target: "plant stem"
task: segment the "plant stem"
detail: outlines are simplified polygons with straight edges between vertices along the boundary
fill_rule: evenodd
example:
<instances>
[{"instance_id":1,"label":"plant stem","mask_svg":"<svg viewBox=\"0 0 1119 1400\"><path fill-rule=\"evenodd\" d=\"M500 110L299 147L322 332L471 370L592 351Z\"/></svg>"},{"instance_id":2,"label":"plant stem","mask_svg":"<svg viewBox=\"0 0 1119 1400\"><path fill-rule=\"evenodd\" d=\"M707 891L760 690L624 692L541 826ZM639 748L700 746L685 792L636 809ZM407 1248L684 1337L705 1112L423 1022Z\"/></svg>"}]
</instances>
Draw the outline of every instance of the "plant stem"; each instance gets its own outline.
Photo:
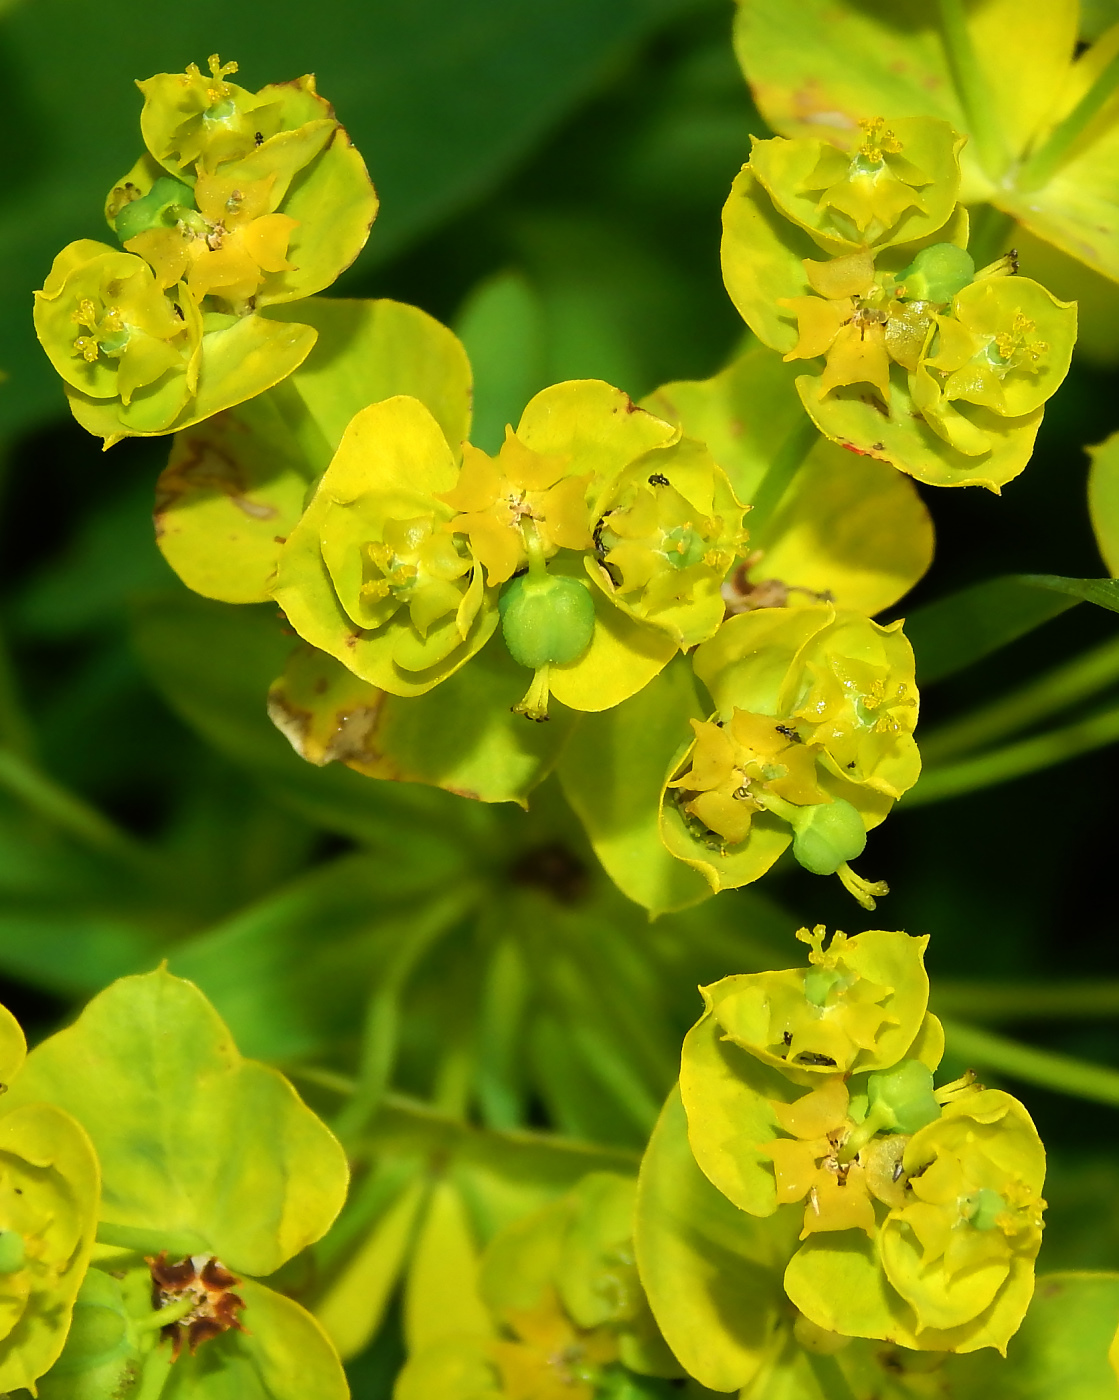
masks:
<instances>
[{"instance_id":1,"label":"plant stem","mask_svg":"<svg viewBox=\"0 0 1119 1400\"><path fill-rule=\"evenodd\" d=\"M57 783L12 749L0 747L0 787L54 825L97 853L107 855L150 874L157 868L157 861L145 847L119 828L95 808Z\"/></svg>"},{"instance_id":2,"label":"plant stem","mask_svg":"<svg viewBox=\"0 0 1119 1400\"><path fill-rule=\"evenodd\" d=\"M990 1069L1022 1082L1109 1106L1119 1107L1119 1071L1061 1054L1036 1048L986 1030L951 1021L944 1021L947 1050L958 1058L971 1062L977 1067Z\"/></svg>"},{"instance_id":3,"label":"plant stem","mask_svg":"<svg viewBox=\"0 0 1119 1400\"><path fill-rule=\"evenodd\" d=\"M812 420L805 415L801 418L774 455L753 495L746 521L752 540L757 544L771 520L798 471L821 436Z\"/></svg>"},{"instance_id":4,"label":"plant stem","mask_svg":"<svg viewBox=\"0 0 1119 1400\"><path fill-rule=\"evenodd\" d=\"M1013 693L922 736L921 751L924 760L934 766L960 754L975 750L992 741L1002 739L1101 690L1119 678L1119 639L1114 639L1057 668Z\"/></svg>"},{"instance_id":5,"label":"plant stem","mask_svg":"<svg viewBox=\"0 0 1119 1400\"><path fill-rule=\"evenodd\" d=\"M1091 1017L1109 1017L1119 1014L1119 979L1090 980L1053 985L980 980L936 982L932 1009L939 1015L943 1009L949 1016L957 1015L988 1022L1030 1020L1084 1019Z\"/></svg>"},{"instance_id":6,"label":"plant stem","mask_svg":"<svg viewBox=\"0 0 1119 1400\"><path fill-rule=\"evenodd\" d=\"M1119 706L1064 727L976 757L925 770L916 786L901 800L907 808L942 800L1001 783L1038 771L1119 740Z\"/></svg>"},{"instance_id":7,"label":"plant stem","mask_svg":"<svg viewBox=\"0 0 1119 1400\"><path fill-rule=\"evenodd\" d=\"M399 1041L400 1000L410 976L421 959L439 937L453 928L475 898L475 890L470 887L437 900L420 914L393 953L378 979L367 1008L358 1079L352 1095L334 1122L334 1130L344 1142L352 1141L368 1124L379 1108L391 1077Z\"/></svg>"},{"instance_id":8,"label":"plant stem","mask_svg":"<svg viewBox=\"0 0 1119 1400\"><path fill-rule=\"evenodd\" d=\"M937 0L947 57L968 124L970 137L974 140L980 163L988 177L996 182L1000 181L1010 164L1010 155L989 86L980 66L967 23L963 0Z\"/></svg>"},{"instance_id":9,"label":"plant stem","mask_svg":"<svg viewBox=\"0 0 1119 1400\"><path fill-rule=\"evenodd\" d=\"M1049 181L1074 144L1119 86L1119 53L1116 53L1100 72L1075 107L1054 127L1040 147L1029 156L1018 171L1016 182L1017 189L1024 192L1037 190Z\"/></svg>"},{"instance_id":10,"label":"plant stem","mask_svg":"<svg viewBox=\"0 0 1119 1400\"><path fill-rule=\"evenodd\" d=\"M855 1394L843 1373L835 1357L807 1350L805 1354L814 1378L824 1400L856 1400Z\"/></svg>"}]
</instances>

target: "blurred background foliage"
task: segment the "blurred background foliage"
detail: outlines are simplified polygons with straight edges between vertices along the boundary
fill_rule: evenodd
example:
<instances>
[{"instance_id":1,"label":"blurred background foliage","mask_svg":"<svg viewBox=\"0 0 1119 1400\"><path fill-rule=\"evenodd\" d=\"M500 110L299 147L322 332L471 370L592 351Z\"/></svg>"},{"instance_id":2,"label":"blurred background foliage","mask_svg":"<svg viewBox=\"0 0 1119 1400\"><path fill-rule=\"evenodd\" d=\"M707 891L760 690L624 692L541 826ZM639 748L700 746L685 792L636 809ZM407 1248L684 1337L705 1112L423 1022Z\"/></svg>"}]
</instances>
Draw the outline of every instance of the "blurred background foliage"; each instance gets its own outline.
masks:
<instances>
[{"instance_id":1,"label":"blurred background foliage","mask_svg":"<svg viewBox=\"0 0 1119 1400\"><path fill-rule=\"evenodd\" d=\"M29 300L64 241L99 236L103 192L134 160L139 96L131 80L220 54L238 60L247 87L313 70L368 163L384 204L368 248L335 291L409 300L456 327L475 361L477 442L490 447L536 389L565 377L603 377L638 398L668 380L713 375L742 339L719 275L719 210L754 133L765 134L732 54L727 0L350 0L157 6L130 0L25 0L0 18L0 60L8 121L0 202L0 435L3 470L0 575L0 993L36 1035L114 977L168 960L212 996L245 1051L284 1065L332 1112L329 1079L382 1056L381 1078L457 1117L500 1129L525 1121L627 1151L639 1148L672 1076L679 1037L698 1011L695 983L787 959L798 923L928 931L935 1008L1031 1043L1119 1068L1119 949L1113 927L1115 766L1098 752L960 798L902 807L870 841L865 871L894 889L876 916L864 915L838 888L783 862L762 886L653 923L610 888L549 784L526 814L304 765L266 721L262 698L285 650L257 609L230 610L189 596L161 560L152 538L151 495L168 444L129 440L107 454L68 419L59 385L32 337ZM1102 576L1085 504L1085 448L1119 427L1115 372L1080 361L1047 413L1034 462L1000 499L981 491L926 492L938 529L937 560L905 611L1002 573ZM1119 1108L1065 1097L1006 1079L1035 1113L1054 1160L1043 1267L1119 1267ZM925 732L1111 637L1114 614L1082 604L922 695ZM390 1330L354 1370L357 1395L381 1395L399 1346ZM1092 983L1092 1006L1052 997L1054 981ZM397 1027L391 1046L368 1034L376 1015ZM1085 15L1098 28L1108 7L1100 0ZM531 1019L528 1060L516 1049Z\"/></svg>"}]
</instances>

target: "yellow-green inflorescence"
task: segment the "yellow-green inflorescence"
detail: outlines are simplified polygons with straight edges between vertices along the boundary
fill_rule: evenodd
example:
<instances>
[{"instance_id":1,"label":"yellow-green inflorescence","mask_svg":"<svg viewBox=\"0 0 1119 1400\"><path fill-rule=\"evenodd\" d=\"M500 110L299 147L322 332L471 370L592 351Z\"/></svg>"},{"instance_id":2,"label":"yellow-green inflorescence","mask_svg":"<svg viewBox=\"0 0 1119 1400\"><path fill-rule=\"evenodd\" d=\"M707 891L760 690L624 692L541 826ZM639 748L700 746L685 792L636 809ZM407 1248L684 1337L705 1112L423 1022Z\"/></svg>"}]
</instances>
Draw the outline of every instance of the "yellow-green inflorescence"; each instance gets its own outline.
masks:
<instances>
[{"instance_id":1,"label":"yellow-green inflorescence","mask_svg":"<svg viewBox=\"0 0 1119 1400\"><path fill-rule=\"evenodd\" d=\"M724 210L723 266L728 292L759 339L791 360L807 362L796 386L806 410L824 435L856 452L873 455L930 484L1000 486L1020 472L1029 458L1045 404L1067 374L1076 333L1076 310L1018 272L1013 252L978 271L967 251L967 212L957 204L961 139L943 120L917 118L865 120L849 151L811 139L757 141Z\"/></svg>"},{"instance_id":2,"label":"yellow-green inflorescence","mask_svg":"<svg viewBox=\"0 0 1119 1400\"><path fill-rule=\"evenodd\" d=\"M1032 1295L1034 1262L1040 1245L1045 1153L1025 1108L1008 1093L986 1089L971 1075L935 1089L934 1077L943 1049L943 1032L927 1010L928 982L922 962L927 939L875 930L851 938L817 929L796 935L811 946L808 969L731 976L703 990L707 1010L684 1043L680 1084L692 1154L707 1178L741 1209L761 1218L795 1210L800 1223L799 1244L784 1272L784 1290L803 1317L832 1334L888 1340L918 1350L968 1351L991 1346L1002 1351L1021 1322Z\"/></svg>"},{"instance_id":3,"label":"yellow-green inflorescence","mask_svg":"<svg viewBox=\"0 0 1119 1400\"><path fill-rule=\"evenodd\" d=\"M764 609L730 618L694 655L694 667L715 705L710 719L692 721L694 737L670 772L662 797L661 832L670 852L700 870L716 889L744 884L760 877L790 844L798 861L815 874L835 874L868 909L886 887L861 880L849 867L865 848L867 831L882 822L895 801L917 781L921 764L913 734L918 711L913 655L899 623L883 627L856 613L815 605L793 609Z\"/></svg>"},{"instance_id":4,"label":"yellow-green inflorescence","mask_svg":"<svg viewBox=\"0 0 1119 1400\"><path fill-rule=\"evenodd\" d=\"M145 99L140 125L147 150L108 195L104 213L124 251L88 239L71 244L60 253L34 305L37 334L67 387L72 409L81 424L111 443L124 436L168 433L259 394L291 373L306 357L317 338L310 326L267 320L266 306L300 300L326 288L361 250L376 212L376 197L360 156L309 76L251 93L227 81L237 67L212 56L205 76L192 64L185 74L160 74L139 84Z\"/></svg>"},{"instance_id":5,"label":"yellow-green inflorescence","mask_svg":"<svg viewBox=\"0 0 1119 1400\"><path fill-rule=\"evenodd\" d=\"M706 449L600 381L572 381L538 393L494 457L467 443L449 443L426 406L401 395L364 409L351 421L301 520L281 550L273 594L298 634L380 689L398 696L422 695L468 662L498 629L513 660L535 672L529 691L513 708L533 720L547 719L550 696L577 710L608 709L646 685L676 653L714 636L724 616L720 587L744 545L743 507Z\"/></svg>"}]
</instances>

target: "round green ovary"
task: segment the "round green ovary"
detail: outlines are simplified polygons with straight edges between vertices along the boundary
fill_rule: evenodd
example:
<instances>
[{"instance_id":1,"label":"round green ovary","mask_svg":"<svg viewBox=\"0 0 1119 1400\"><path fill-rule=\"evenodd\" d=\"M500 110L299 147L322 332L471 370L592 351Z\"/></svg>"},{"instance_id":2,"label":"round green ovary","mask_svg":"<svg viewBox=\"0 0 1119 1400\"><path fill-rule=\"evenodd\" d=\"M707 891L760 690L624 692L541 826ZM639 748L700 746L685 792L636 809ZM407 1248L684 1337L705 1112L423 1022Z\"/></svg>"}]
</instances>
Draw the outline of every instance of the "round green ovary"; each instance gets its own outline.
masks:
<instances>
[{"instance_id":1,"label":"round green ovary","mask_svg":"<svg viewBox=\"0 0 1119 1400\"><path fill-rule=\"evenodd\" d=\"M800 864L813 873L824 875L834 874L845 864L861 854L866 844L866 834L862 819L853 805L840 798L830 802L800 809L803 814L794 822L793 854Z\"/></svg>"},{"instance_id":2,"label":"round green ovary","mask_svg":"<svg viewBox=\"0 0 1119 1400\"><path fill-rule=\"evenodd\" d=\"M500 599L502 630L509 652L518 663L535 670L551 664L561 665L577 660L591 642L595 619L594 604L588 587L579 580L555 576L535 578L528 574L511 580Z\"/></svg>"},{"instance_id":3,"label":"round green ovary","mask_svg":"<svg viewBox=\"0 0 1119 1400\"><path fill-rule=\"evenodd\" d=\"M974 279L974 262L966 250L949 243L940 243L919 251L907 269L898 275L898 282L904 285L903 299L946 303Z\"/></svg>"},{"instance_id":4,"label":"round green ovary","mask_svg":"<svg viewBox=\"0 0 1119 1400\"><path fill-rule=\"evenodd\" d=\"M884 1127L896 1132L913 1133L940 1117L941 1109L933 1094L933 1072L919 1060L906 1059L889 1069L871 1074L868 1081L869 1113Z\"/></svg>"},{"instance_id":5,"label":"round green ovary","mask_svg":"<svg viewBox=\"0 0 1119 1400\"><path fill-rule=\"evenodd\" d=\"M194 197L190 187L170 177L157 179L148 194L125 205L119 212L114 221L115 230L122 243L148 229L169 226L174 220L168 216L168 211L177 206L193 207Z\"/></svg>"}]
</instances>

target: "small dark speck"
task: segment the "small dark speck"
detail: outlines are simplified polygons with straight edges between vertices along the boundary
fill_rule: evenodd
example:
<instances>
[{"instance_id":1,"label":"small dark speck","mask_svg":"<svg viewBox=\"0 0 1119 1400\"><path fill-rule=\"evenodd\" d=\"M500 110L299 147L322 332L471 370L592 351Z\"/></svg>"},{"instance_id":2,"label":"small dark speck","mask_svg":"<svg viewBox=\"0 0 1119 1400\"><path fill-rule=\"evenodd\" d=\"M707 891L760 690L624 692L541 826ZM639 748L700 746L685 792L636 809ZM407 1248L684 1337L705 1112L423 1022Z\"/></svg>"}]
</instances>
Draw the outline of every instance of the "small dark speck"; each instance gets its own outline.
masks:
<instances>
[{"instance_id":1,"label":"small dark speck","mask_svg":"<svg viewBox=\"0 0 1119 1400\"><path fill-rule=\"evenodd\" d=\"M670 484L668 478L661 474L655 473L648 478L649 484L656 486L666 486Z\"/></svg>"}]
</instances>

